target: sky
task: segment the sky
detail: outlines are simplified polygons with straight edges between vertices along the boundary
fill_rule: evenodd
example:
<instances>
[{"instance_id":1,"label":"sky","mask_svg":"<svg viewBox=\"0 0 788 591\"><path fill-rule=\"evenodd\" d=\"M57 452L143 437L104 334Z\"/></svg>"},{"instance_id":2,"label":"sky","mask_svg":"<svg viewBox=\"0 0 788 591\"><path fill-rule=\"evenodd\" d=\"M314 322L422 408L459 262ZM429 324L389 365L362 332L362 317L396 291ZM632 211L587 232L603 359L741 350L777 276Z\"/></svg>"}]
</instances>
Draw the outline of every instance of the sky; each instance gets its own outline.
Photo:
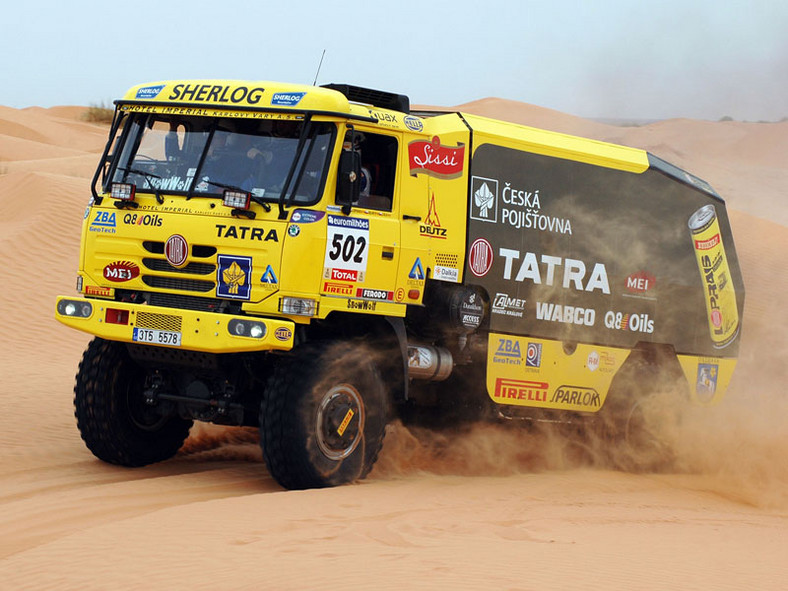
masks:
<instances>
[{"instance_id":1,"label":"sky","mask_svg":"<svg viewBox=\"0 0 788 591\"><path fill-rule=\"evenodd\" d=\"M73 0L10 0L2 10L0 105L12 107L75 105L109 105L133 85L161 80L190 78L264 80L312 84L347 83L409 95L412 104L454 106L492 96L528 103L588 118L659 119L680 117L715 120L725 117L750 121L776 121L788 117L788 3L784 0L608 0L585 1L478 0L373 2L369 0L227 1L136 0L128 2Z\"/></svg>"}]
</instances>

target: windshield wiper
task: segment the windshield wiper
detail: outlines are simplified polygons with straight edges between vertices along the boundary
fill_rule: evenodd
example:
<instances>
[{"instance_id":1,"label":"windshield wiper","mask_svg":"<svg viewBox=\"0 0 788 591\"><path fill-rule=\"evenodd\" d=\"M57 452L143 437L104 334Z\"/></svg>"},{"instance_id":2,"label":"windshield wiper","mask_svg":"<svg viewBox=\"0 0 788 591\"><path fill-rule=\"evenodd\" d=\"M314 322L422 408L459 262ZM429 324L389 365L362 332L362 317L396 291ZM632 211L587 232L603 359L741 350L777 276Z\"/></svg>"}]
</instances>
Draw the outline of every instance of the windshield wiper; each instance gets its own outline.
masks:
<instances>
[{"instance_id":1,"label":"windshield wiper","mask_svg":"<svg viewBox=\"0 0 788 591\"><path fill-rule=\"evenodd\" d=\"M204 179L200 182L205 182L212 185L225 189L237 191L245 193L250 195L251 200L255 203L261 205L266 212L271 212L271 206L260 198L240 187L233 185L218 182L207 179Z\"/></svg>"},{"instance_id":2,"label":"windshield wiper","mask_svg":"<svg viewBox=\"0 0 788 591\"><path fill-rule=\"evenodd\" d=\"M160 190L150 179L152 178L161 180L162 177L153 173L146 171L130 167L118 167L118 169L126 173L124 176L124 180L129 173L143 176L148 184L153 188L157 203L162 204L164 201L160 194Z\"/></svg>"}]
</instances>

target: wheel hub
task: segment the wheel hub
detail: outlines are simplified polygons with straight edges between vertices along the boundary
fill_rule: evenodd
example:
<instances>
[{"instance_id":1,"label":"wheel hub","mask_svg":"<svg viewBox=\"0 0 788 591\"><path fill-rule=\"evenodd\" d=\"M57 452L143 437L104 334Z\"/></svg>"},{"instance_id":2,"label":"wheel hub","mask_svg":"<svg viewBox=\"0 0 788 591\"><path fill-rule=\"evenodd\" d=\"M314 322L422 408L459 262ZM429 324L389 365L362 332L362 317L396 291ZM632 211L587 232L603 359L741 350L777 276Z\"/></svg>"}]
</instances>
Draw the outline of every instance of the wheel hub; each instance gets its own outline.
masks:
<instances>
[{"instance_id":1,"label":"wheel hub","mask_svg":"<svg viewBox=\"0 0 788 591\"><path fill-rule=\"evenodd\" d=\"M329 390L324 396L318 409L317 418L317 443L322 453L330 459L335 460L343 459L352 453L359 444L363 430L364 418L364 407L359 393L355 388L347 384L341 384Z\"/></svg>"}]
</instances>

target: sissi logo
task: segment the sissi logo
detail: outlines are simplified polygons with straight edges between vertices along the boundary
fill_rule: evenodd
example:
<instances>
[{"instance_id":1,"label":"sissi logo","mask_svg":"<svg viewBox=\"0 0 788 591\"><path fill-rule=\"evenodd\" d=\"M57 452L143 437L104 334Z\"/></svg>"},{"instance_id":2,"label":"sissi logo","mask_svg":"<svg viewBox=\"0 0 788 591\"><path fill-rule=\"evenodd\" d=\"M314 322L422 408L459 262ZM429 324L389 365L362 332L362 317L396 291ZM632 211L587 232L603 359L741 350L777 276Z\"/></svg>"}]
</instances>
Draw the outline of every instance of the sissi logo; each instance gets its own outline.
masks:
<instances>
[{"instance_id":1,"label":"sissi logo","mask_svg":"<svg viewBox=\"0 0 788 591\"><path fill-rule=\"evenodd\" d=\"M458 178L462 173L464 162L465 145L459 144L455 147L442 146L438 136L434 136L431 141L423 140L412 140L408 145L409 167L411 177L421 173L444 179Z\"/></svg>"}]
</instances>

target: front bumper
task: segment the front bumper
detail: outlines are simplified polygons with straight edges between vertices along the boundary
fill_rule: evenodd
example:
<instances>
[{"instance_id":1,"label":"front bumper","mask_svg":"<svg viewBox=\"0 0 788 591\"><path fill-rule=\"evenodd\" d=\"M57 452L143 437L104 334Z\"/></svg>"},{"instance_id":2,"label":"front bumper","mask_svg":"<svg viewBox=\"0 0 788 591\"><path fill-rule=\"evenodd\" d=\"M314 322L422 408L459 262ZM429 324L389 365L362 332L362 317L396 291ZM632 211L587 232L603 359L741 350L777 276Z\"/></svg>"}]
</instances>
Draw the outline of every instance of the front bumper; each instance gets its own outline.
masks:
<instances>
[{"instance_id":1,"label":"front bumper","mask_svg":"<svg viewBox=\"0 0 788 591\"><path fill-rule=\"evenodd\" d=\"M76 297L58 296L56 304L56 319L69 327L95 335L104 339L132 343L137 342L134 335L142 331L180 335L178 345L143 342L150 345L213 353L227 353L274 350L291 350L293 346L295 324L287 320L235 315L170 308ZM238 322L248 323L253 322L265 327L263 335L257 338L236 335L230 328L236 329ZM68 315L69 303L73 303L79 315Z\"/></svg>"}]
</instances>

